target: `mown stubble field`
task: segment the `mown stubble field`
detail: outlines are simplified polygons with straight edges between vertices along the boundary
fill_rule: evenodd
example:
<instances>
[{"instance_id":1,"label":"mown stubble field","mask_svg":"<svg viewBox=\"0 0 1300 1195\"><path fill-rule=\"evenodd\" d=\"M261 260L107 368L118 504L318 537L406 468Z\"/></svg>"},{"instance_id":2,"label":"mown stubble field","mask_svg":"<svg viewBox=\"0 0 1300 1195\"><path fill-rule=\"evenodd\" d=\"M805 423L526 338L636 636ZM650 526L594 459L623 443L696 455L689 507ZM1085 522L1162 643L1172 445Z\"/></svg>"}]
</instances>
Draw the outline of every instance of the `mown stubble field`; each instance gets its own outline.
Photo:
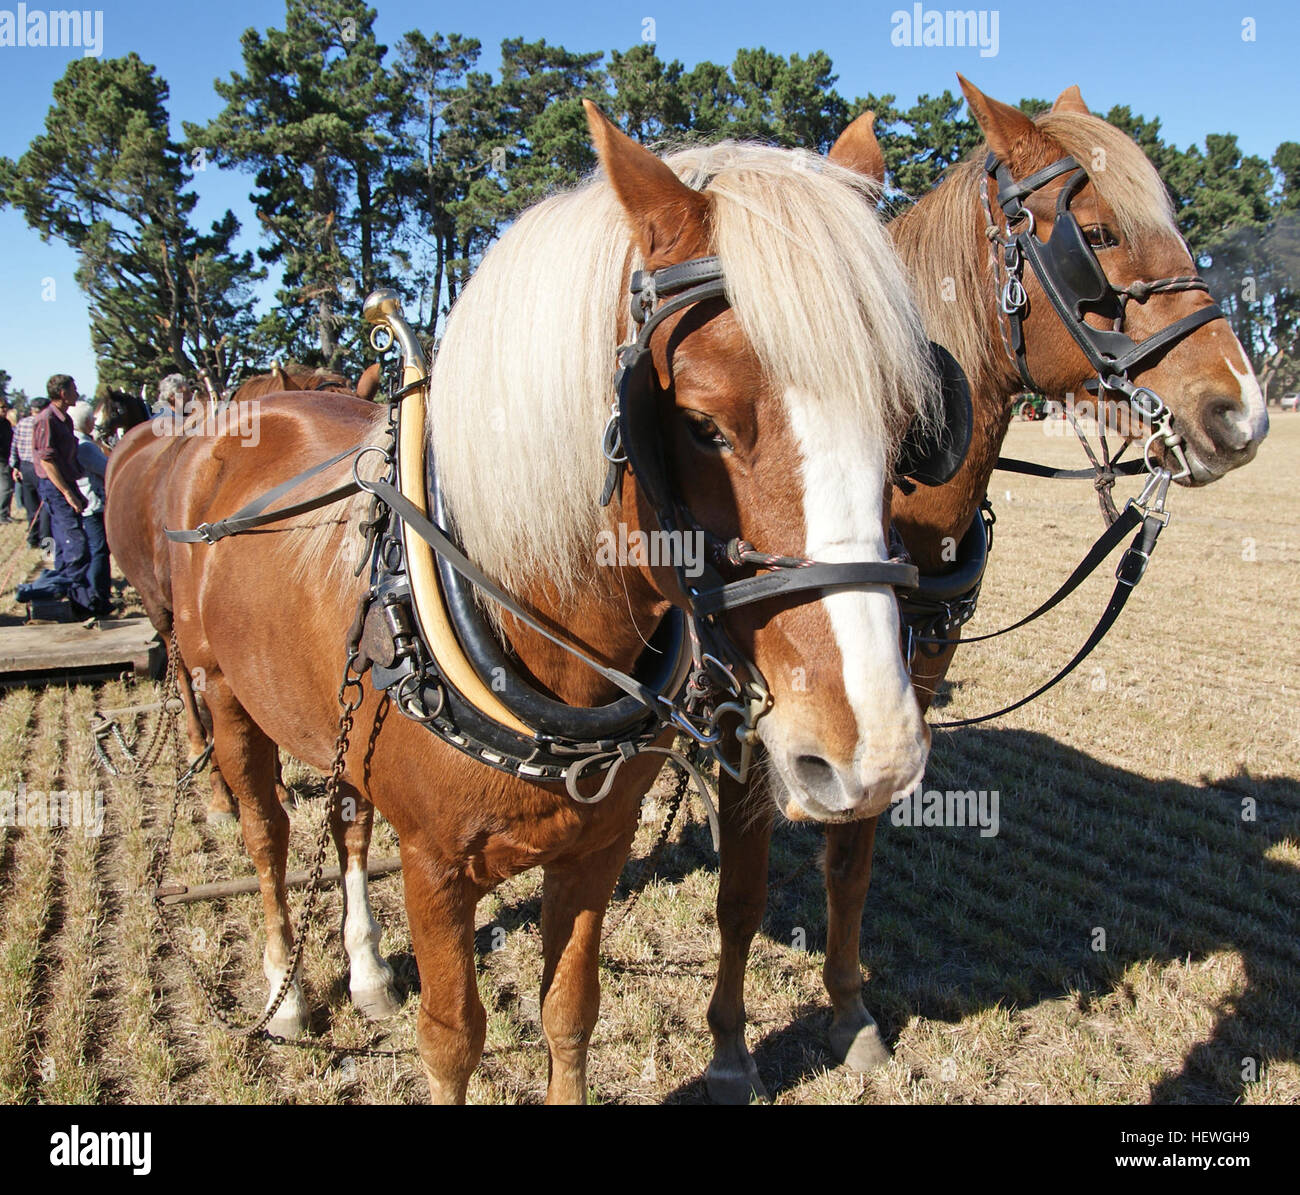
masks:
<instances>
[{"instance_id":1,"label":"mown stubble field","mask_svg":"<svg viewBox=\"0 0 1300 1195\"><path fill-rule=\"evenodd\" d=\"M1279 414L1256 462L1209 488L1172 494L1173 523L1119 624L1087 664L1045 698L988 727L936 733L926 788L997 791L999 831L882 824L863 940L866 998L895 1052L891 1066L867 1077L836 1070L823 1044L828 1009L820 977L825 928L816 828L784 824L774 836L771 904L753 953L747 996L751 1048L776 1103L1300 1102L1300 663L1300 496L1300 415ZM427 1092L416 1057L346 1057L231 1038L210 1023L188 973L162 940L146 895L148 870L170 796L168 758L143 782L110 777L91 762L90 711L155 700L155 684L11 690L0 697L0 788L102 790L107 808L103 833L11 827L0 830L0 1101L89 1103L216 1102L422 1102ZM603 1103L705 1102L702 1075L711 1050L704 1017L716 958L716 869L703 820L693 808L674 834L653 884L604 952L602 1013L591 1055L590 1098ZM474 1102L538 1102L544 1092L547 1056L538 1018L540 874L525 873L480 905L481 993L490 1016L485 1058L469 1089ZM1030 609L1069 572L1102 527L1090 485L995 476L997 543L973 633L997 628ZM965 717L1008 703L1044 680L1084 640L1114 584L1106 568L1063 607L1017 635L958 653L940 717ZM322 900L305 960L318 1040L395 1049L413 1045L417 982L396 875L373 883L375 903L407 1003L386 1026L367 1026L349 1006L336 891ZM178 939L246 1017L262 1003L260 900L250 895L174 910ZM188 884L251 874L236 828L205 825L206 781L186 797L173 851L172 877ZM319 775L289 760L285 777L297 796L291 866L303 867L322 808ZM1007 443L1010 453L1073 467L1081 456L1073 439L1017 422ZM0 528L4 615L18 616L11 589L36 562L15 526ZM649 804L637 847L644 854L664 808ZM393 833L381 825L373 856L396 853ZM131 732L143 743L152 726L146 714Z\"/></svg>"}]
</instances>

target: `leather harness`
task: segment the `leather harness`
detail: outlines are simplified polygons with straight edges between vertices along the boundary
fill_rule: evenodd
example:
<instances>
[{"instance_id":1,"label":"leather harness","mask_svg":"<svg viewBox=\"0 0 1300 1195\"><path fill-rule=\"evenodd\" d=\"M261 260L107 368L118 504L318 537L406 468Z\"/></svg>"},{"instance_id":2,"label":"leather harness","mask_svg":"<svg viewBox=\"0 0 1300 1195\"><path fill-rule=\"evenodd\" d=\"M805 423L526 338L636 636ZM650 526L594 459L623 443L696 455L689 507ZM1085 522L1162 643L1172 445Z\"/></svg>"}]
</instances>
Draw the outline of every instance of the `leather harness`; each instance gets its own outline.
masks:
<instances>
[{"instance_id":1,"label":"leather harness","mask_svg":"<svg viewBox=\"0 0 1300 1195\"><path fill-rule=\"evenodd\" d=\"M905 591L917 584L917 568L903 559L831 563L761 553L745 542L705 533L711 556L699 576L688 576L683 560L672 561L686 606L665 618L652 640L654 662L631 675L604 665L521 605L466 558L452 530L423 425L428 367L393 291L373 293L364 306L377 350L400 341L404 367L401 386L390 394L388 446L350 449L282 483L225 519L165 534L174 541L206 544L367 491L374 500L366 524L370 581L349 637L350 657L401 710L462 752L503 771L528 779L562 781L573 799L587 803L606 796L622 763L645 751L671 755L688 768L703 792L698 766L709 756L738 780L746 777L755 736L754 724L772 705L762 674L729 639L723 621L728 612L770 598L812 600L831 590L886 585ZM618 351L614 409L603 439L610 470L600 499L606 505L630 468L666 533L701 529L676 497L662 442L650 340L669 315L708 300L728 301L720 260L709 257L632 276L633 312L639 335ZM532 683L483 619L475 590L601 675L624 695L606 706L580 709L558 701ZM970 434L969 394L955 360L935 352L957 435L911 438L902 459L921 479L951 475L960 463ZM273 510L269 508L303 482L352 456L352 480L321 495ZM690 745L687 758L654 744L668 727L685 735ZM384 467L380 480L362 478L359 459L369 450L382 454ZM722 725L735 718L740 757L733 761ZM578 782L599 772L607 773L599 792L584 796ZM748 571L756 565L762 572L725 581L720 568ZM717 817L706 798L716 841Z\"/></svg>"},{"instance_id":2,"label":"leather harness","mask_svg":"<svg viewBox=\"0 0 1300 1195\"><path fill-rule=\"evenodd\" d=\"M1132 529L1137 532L1116 570L1117 586L1096 627L1075 656L1045 684L1023 699L985 716L930 724L941 729L990 721L1033 700L1068 675L1099 644L1144 573L1159 534L1170 518L1165 503L1172 472L1152 464L1150 446L1161 438L1186 475L1188 469L1167 406L1152 389L1132 383L1128 374L1202 326L1224 316L1213 301L1137 343L1123 331L1129 300L1145 301L1151 294L1210 288L1199 275L1176 276L1115 286L1108 278L1068 204L1089 179L1085 170L1069 155L1017 181L996 154L988 154L979 190L987 218L986 233L1006 280L999 293L999 309L1007 324L1003 342L1028 390L1038 390L1028 368L1022 324L1030 305L1021 274L1027 262L1060 319L1098 375L1085 386L1100 397L1102 391L1124 395L1137 415L1152 427L1141 461L1120 462L1106 454L1102 465L1075 424L1094 467L1087 470L1059 470L999 456L998 469L1052 478L1094 477L1109 526L1068 579L1033 612L1000 630L961 641L979 642L1017 630L1057 605L1091 574ZM916 589L900 596L910 660L915 649L936 656L959 642L950 634L973 616L993 536L994 517L987 498L959 546L956 567L942 576L921 575ZM1069 176L1058 195L1052 232L1046 243L1036 237L1034 215L1022 200L1064 174ZM1117 474L1145 473L1151 475L1141 495L1117 512L1107 491ZM1005 235L994 220L988 185L991 178L997 185L997 203L1005 218ZM1083 317L1094 311L1113 321L1110 329L1093 328Z\"/></svg>"}]
</instances>

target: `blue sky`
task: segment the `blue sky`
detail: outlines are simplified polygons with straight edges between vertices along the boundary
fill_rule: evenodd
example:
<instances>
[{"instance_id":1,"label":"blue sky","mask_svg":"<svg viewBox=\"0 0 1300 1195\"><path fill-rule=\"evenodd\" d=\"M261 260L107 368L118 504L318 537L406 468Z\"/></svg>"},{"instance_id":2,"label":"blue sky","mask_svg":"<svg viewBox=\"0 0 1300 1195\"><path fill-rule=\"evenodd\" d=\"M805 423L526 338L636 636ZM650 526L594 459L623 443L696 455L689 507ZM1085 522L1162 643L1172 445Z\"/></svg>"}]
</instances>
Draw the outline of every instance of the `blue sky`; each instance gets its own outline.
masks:
<instances>
[{"instance_id":1,"label":"blue sky","mask_svg":"<svg viewBox=\"0 0 1300 1195\"><path fill-rule=\"evenodd\" d=\"M1162 121L1166 138L1184 146L1212 132L1236 132L1245 151L1268 157L1281 140L1300 140L1299 98L1300 8L1293 0L1243 0L1239 5L1203 0L1161 3L1093 1L1066 9L1049 0L1004 2L986 11L997 16L997 54L984 55L979 48L895 46L893 14L913 11L907 1L725 0L709 3L674 0L608 0L591 4L519 0L460 6L385 0L377 23L381 40L392 47L409 28L474 36L485 45L484 65L493 69L502 37L542 38L574 50L624 49L639 41L649 17L661 58L729 62L738 48L761 46L783 55L825 49L834 61L842 95L895 93L904 105L920 94L956 90L954 72L960 70L992 96L1011 101L1031 95L1050 99L1075 82L1094 111L1119 103ZM88 393L95 381L85 304L74 282L75 257L61 245L43 243L16 211L0 211L0 363L28 393L41 391L50 372L71 372ZM261 0L192 4L146 0L110 0L102 4L105 57L136 51L169 81L174 133L182 120L204 121L220 109L211 81L240 67L239 36L246 27L280 24L282 5ZM54 83L78 49L0 46L0 154L16 158L43 126ZM250 176L211 169L196 179L201 198L196 217L206 225L230 206L248 227ZM17 0L0 0L0 23L18 8ZM925 9L975 6L978 0L925 5ZM1254 41L1242 38L1245 18L1255 20ZM45 279L54 279L54 301L42 300ZM27 10L67 7L33 0Z\"/></svg>"}]
</instances>

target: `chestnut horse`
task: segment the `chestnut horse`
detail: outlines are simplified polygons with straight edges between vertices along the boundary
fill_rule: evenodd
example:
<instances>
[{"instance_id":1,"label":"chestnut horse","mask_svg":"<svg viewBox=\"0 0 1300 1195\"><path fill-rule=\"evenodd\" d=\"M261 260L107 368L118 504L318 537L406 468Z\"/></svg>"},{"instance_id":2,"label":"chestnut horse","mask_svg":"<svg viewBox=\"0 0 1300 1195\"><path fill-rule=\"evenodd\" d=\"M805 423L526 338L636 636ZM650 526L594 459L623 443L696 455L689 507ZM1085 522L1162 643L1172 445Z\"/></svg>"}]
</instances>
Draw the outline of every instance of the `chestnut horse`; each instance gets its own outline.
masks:
<instances>
[{"instance_id":1,"label":"chestnut horse","mask_svg":"<svg viewBox=\"0 0 1300 1195\"><path fill-rule=\"evenodd\" d=\"M1197 272L1176 226L1163 184L1145 155L1124 133L1088 112L1076 86L1069 89L1036 121L959 80L986 142L888 228L916 283L929 335L953 353L968 377L974 411L973 439L963 467L948 484L892 494L893 520L922 573L942 573L977 514L1011 417L1013 399L1026 388L999 328L998 290L980 187L990 149L1019 181L1071 154L1084 167L1102 162L1068 204L1113 286ZM1189 474L1177 479L1186 485L1205 485L1251 460L1267 430L1267 416L1251 364L1226 321L1218 318L1197 328L1133 372L1134 381L1157 392L1172 413L1172 427L1181 437ZM750 807L744 788L725 779L720 794L723 839L718 911L723 953L708 1017L716 1043L707 1085L716 1101L747 1102L764 1091L744 1039L743 977L748 948L764 914L770 823L739 817L729 811ZM832 1055L851 1069L865 1071L888 1061L889 1051L862 999L860 941L877 818L889 803L887 798L852 823L828 825L825 863L828 917L824 980L833 1010L829 1034ZM1022 325L1028 370L1042 393L1077 394L1095 373L1027 268L1028 313ZM1138 342L1211 303L1204 290L1153 293L1128 305L1127 332ZM830 153L831 160L883 179L884 161L867 113L847 129ZM927 708L951 661L953 648L933 657L918 652L912 662L913 683L920 705ZM1069 182L1062 176L1025 197L1041 241L1051 237L1058 194ZM1164 441L1152 444L1153 461L1180 472ZM1005 218L997 211L999 232L1005 236ZM1090 313L1089 323L1110 327Z\"/></svg>"},{"instance_id":2,"label":"chestnut horse","mask_svg":"<svg viewBox=\"0 0 1300 1195\"><path fill-rule=\"evenodd\" d=\"M634 268L659 271L716 253L727 280L726 296L666 312L650 338L654 403L647 410L680 504L714 534L835 561L885 561L891 462L910 419L933 421L938 394L928 346L905 277L874 210L875 189L852 171L787 151L725 144L662 162L587 107L603 178L532 208L491 249L452 312L429 382L428 409L440 484L468 557L606 666L630 670L654 627L685 596L676 572L635 554L611 564L598 547L616 529L657 528L646 486L630 472L607 507L595 500L610 465L602 450L616 350L634 331L626 297ZM585 1100L587 1047L597 1019L599 929L661 756L632 755L599 803L577 803L560 784L490 769L389 708L385 697L366 686L344 761L342 792L356 819L335 829L344 868L352 994L361 1003L391 1004L391 982L366 901L365 854L373 801L399 833L407 913L421 981L418 1044L435 1102L463 1102L487 1026L475 979L474 906L502 880L534 865L544 869L541 1019L550 1054L549 1103ZM288 820L273 791L276 743L318 768L330 766L339 722L339 682L347 629L365 587L345 564L357 503L348 508L169 553L176 633L186 665L204 668L220 769L240 797L242 830L259 874L267 921L264 970L274 992L285 974L293 945L284 886ZM825 818L874 807L921 778L929 740L900 652L897 601L886 585L863 585L744 607L724 615L729 637L766 678L773 702L756 727L781 781L778 801ZM358 400L291 395L264 401L256 449L216 436L180 444L162 508L146 501L139 514L152 528L188 528L235 511L277 479L387 435L382 411ZM566 704L587 707L617 695L616 687L521 622L501 616L522 670ZM301 1032L307 1011L296 980L270 1027L277 1033ZM317 478L322 490L348 476L343 464Z\"/></svg>"},{"instance_id":3,"label":"chestnut horse","mask_svg":"<svg viewBox=\"0 0 1300 1195\"><path fill-rule=\"evenodd\" d=\"M204 413L177 412L150 423L144 400L132 400L145 406L145 415L124 426L125 433L111 454L109 476L114 479L115 500L105 505L105 530L112 554L141 597L146 614L163 639L168 642L174 623L168 545L161 529L161 510L181 444L190 436L202 434ZM247 379L236 393L242 401L288 391L351 392L351 386L343 376L327 371L292 366L287 373L278 363L272 372ZM177 677L185 714L189 758L192 763L204 753L209 736L195 690L195 677L181 661L177 661ZM209 770L211 789L208 818L212 822L228 821L236 815L231 794L214 760ZM372 398L379 388L379 367L374 363L364 371L355 391L360 398ZM152 503L156 511L147 523L140 519L140 511ZM244 408L249 419L254 418L253 408ZM110 418L116 407L104 407ZM289 795L281 788L282 799Z\"/></svg>"}]
</instances>

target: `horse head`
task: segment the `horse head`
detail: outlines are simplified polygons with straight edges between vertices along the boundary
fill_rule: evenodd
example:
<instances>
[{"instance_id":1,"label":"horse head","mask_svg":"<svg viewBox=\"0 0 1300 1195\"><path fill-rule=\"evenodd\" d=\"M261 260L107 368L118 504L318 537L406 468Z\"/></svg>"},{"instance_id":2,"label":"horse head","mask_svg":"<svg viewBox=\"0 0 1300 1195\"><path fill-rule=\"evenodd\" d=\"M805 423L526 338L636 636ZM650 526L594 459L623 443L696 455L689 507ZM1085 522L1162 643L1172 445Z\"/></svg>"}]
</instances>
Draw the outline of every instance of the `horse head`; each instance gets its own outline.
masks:
<instances>
[{"instance_id":1,"label":"horse head","mask_svg":"<svg viewBox=\"0 0 1300 1195\"><path fill-rule=\"evenodd\" d=\"M1098 392L1111 423L1147 440L1151 463L1168 468L1185 485L1205 484L1252 460L1269 426L1264 401L1249 359L1213 300L1177 227L1165 187L1147 156L1124 132L1089 112L1076 86L1064 91L1050 110L1035 119L988 96L959 76L969 107L987 141L969 167L981 173L992 240L998 248L997 277L1010 348L1026 387L1056 396ZM1123 427L1132 414L1141 426Z\"/></svg>"},{"instance_id":2,"label":"horse head","mask_svg":"<svg viewBox=\"0 0 1300 1195\"><path fill-rule=\"evenodd\" d=\"M588 115L600 162L631 230L638 260L628 262L624 284L636 266L645 280L669 279L717 256L727 293L681 307L660 321L649 340L638 401L648 412L639 432L624 425L624 435L654 437L658 455L628 444L632 475L615 513L628 526L653 533L670 511L685 534L732 551L713 562L727 576L745 575L766 554L809 562L885 561L891 473L903 430L913 421L933 419L937 390L927 342L903 272L873 209L877 191L853 170L800 154L738 146L680 153L662 161L629 139L589 106ZM885 585L856 585L808 596L768 599L718 615L737 654L762 676L771 707L757 722L776 803L790 817L837 822L875 815L920 780L930 742L901 656L896 595ZM692 582L662 563L642 565L646 581L664 598L690 608Z\"/></svg>"}]
</instances>

